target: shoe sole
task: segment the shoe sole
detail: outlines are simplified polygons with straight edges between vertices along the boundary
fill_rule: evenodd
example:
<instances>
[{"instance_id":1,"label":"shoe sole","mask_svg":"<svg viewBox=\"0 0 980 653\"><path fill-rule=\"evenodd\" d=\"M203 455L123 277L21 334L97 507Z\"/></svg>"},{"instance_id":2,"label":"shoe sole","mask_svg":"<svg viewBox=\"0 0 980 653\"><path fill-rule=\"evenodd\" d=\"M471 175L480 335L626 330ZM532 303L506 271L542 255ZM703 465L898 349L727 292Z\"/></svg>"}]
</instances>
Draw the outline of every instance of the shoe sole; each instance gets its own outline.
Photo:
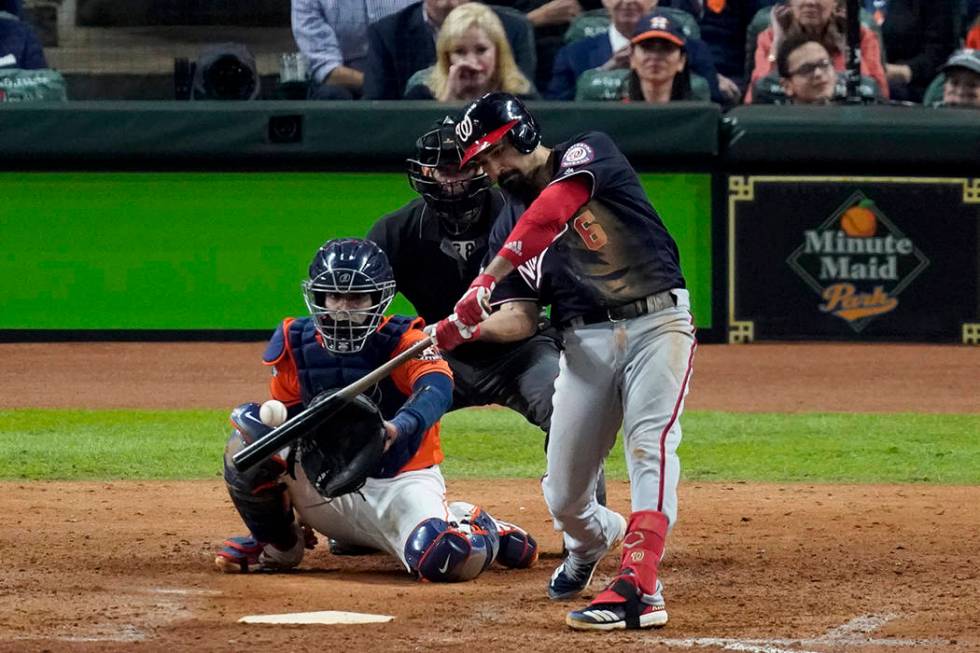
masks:
<instances>
[{"instance_id":1,"label":"shoe sole","mask_svg":"<svg viewBox=\"0 0 980 653\"><path fill-rule=\"evenodd\" d=\"M243 574L250 573L251 570L247 564L243 564L223 556L216 556L214 560L215 567L220 571L224 573L235 574Z\"/></svg>"},{"instance_id":2,"label":"shoe sole","mask_svg":"<svg viewBox=\"0 0 980 653\"><path fill-rule=\"evenodd\" d=\"M606 631L626 629L626 625L625 621L606 622L595 622L582 620L574 618L573 613L569 613L566 617L565 621L568 626L576 630L589 630ZM666 609L662 607L650 613L640 616L639 623L640 621L639 629L659 628L665 626L668 622L668 615Z\"/></svg>"},{"instance_id":3,"label":"shoe sole","mask_svg":"<svg viewBox=\"0 0 980 653\"><path fill-rule=\"evenodd\" d=\"M216 556L214 560L215 567L221 572L231 574L258 574L287 573L294 570L299 565L287 566L280 566L267 563L256 563L251 565L220 556Z\"/></svg>"},{"instance_id":4,"label":"shoe sole","mask_svg":"<svg viewBox=\"0 0 980 653\"><path fill-rule=\"evenodd\" d=\"M580 588L573 591L560 594L556 594L552 592L550 586L548 592L549 599L554 600L565 600L575 598L588 589L592 581L596 571L602 560L610 553L619 548L625 538L628 524L623 516L618 513L616 514L621 524L621 530L619 536L612 542L608 548L595 563L591 572L584 585Z\"/></svg>"}]
</instances>

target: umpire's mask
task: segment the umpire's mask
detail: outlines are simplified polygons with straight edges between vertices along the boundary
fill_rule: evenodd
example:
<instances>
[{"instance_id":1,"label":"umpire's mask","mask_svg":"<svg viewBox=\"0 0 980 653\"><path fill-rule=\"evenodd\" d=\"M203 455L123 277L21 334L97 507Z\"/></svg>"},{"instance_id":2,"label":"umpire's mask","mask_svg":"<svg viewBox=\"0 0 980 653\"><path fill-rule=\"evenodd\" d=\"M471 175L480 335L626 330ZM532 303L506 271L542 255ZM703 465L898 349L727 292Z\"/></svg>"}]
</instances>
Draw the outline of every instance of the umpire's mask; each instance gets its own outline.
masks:
<instances>
[{"instance_id":1,"label":"umpire's mask","mask_svg":"<svg viewBox=\"0 0 980 653\"><path fill-rule=\"evenodd\" d=\"M436 127L419 138L416 143L416 156L407 160L409 181L412 188L422 196L430 210L437 216L444 231L451 236L459 236L465 233L480 221L490 180L482 170L460 170L461 153L455 139L453 119L446 117Z\"/></svg>"}]
</instances>

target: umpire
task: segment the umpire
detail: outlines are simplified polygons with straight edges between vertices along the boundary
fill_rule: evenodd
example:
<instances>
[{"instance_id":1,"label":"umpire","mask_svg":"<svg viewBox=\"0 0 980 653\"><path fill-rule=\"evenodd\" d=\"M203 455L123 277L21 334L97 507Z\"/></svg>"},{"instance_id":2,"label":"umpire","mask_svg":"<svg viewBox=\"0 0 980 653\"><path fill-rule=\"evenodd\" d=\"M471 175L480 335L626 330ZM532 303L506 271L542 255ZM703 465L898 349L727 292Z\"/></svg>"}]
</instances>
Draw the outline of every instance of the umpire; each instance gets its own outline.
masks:
<instances>
[{"instance_id":1,"label":"umpire","mask_svg":"<svg viewBox=\"0 0 980 653\"><path fill-rule=\"evenodd\" d=\"M461 155L455 140L453 119L447 117L416 141L416 157L408 160L409 183L422 196L377 221L366 236L385 251L393 268L398 290L409 300L426 323L433 325L452 312L455 303L479 272L487 254L490 230L499 214L524 210L492 185L485 172L459 171ZM443 354L454 374L454 393L452 409L496 403L513 409L547 433L551 422L553 385L558 372L559 346L552 330L545 329L528 338L516 337L521 325L538 324L539 312L535 297L527 300L505 298L492 319L480 324L480 332L462 346Z\"/></svg>"}]
</instances>

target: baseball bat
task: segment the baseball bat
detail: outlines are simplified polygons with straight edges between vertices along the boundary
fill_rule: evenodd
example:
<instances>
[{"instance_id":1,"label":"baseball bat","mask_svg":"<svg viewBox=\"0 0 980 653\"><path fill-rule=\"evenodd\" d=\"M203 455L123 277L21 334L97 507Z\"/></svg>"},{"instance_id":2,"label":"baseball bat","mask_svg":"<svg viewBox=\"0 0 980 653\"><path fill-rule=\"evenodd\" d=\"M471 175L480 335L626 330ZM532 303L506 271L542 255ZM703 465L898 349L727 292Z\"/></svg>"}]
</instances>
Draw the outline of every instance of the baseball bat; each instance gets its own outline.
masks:
<instances>
[{"instance_id":1,"label":"baseball bat","mask_svg":"<svg viewBox=\"0 0 980 653\"><path fill-rule=\"evenodd\" d=\"M393 370L429 347L435 342L431 336L427 336L360 379L339 390L301 412L234 454L232 459L235 467L238 471L244 472L311 431L315 427L337 412L349 401L389 375Z\"/></svg>"}]
</instances>

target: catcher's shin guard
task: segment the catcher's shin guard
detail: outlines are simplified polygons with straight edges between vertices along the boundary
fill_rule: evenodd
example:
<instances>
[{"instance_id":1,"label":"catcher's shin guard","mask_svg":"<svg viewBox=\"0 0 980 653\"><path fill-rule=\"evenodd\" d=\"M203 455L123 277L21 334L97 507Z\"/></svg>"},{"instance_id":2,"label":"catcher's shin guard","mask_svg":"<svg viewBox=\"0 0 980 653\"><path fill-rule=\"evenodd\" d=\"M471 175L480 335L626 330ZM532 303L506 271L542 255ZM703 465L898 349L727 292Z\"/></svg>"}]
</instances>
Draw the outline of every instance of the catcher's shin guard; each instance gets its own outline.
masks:
<instances>
[{"instance_id":1,"label":"catcher's shin guard","mask_svg":"<svg viewBox=\"0 0 980 653\"><path fill-rule=\"evenodd\" d=\"M535 563L538 557L538 546L535 539L528 533L516 525L495 519L499 535L499 548L496 560L502 566L513 569L521 569L530 567Z\"/></svg>"},{"instance_id":2,"label":"catcher's shin guard","mask_svg":"<svg viewBox=\"0 0 980 653\"><path fill-rule=\"evenodd\" d=\"M245 472L238 471L232 462L233 454L270 429L259 420L259 404L250 403L237 406L230 416L235 429L227 442L224 458L224 478L232 501L246 525L257 540L287 548L294 544L293 515L280 477L286 470L285 462L279 456L273 456Z\"/></svg>"},{"instance_id":3,"label":"catcher's shin guard","mask_svg":"<svg viewBox=\"0 0 980 653\"><path fill-rule=\"evenodd\" d=\"M470 580L476 577L491 564L494 558L494 546L487 532L480 528L464 526L460 529L440 518L429 518L418 525L413 531L405 545L405 558L410 567L423 579L434 582L457 582Z\"/></svg>"}]
</instances>

